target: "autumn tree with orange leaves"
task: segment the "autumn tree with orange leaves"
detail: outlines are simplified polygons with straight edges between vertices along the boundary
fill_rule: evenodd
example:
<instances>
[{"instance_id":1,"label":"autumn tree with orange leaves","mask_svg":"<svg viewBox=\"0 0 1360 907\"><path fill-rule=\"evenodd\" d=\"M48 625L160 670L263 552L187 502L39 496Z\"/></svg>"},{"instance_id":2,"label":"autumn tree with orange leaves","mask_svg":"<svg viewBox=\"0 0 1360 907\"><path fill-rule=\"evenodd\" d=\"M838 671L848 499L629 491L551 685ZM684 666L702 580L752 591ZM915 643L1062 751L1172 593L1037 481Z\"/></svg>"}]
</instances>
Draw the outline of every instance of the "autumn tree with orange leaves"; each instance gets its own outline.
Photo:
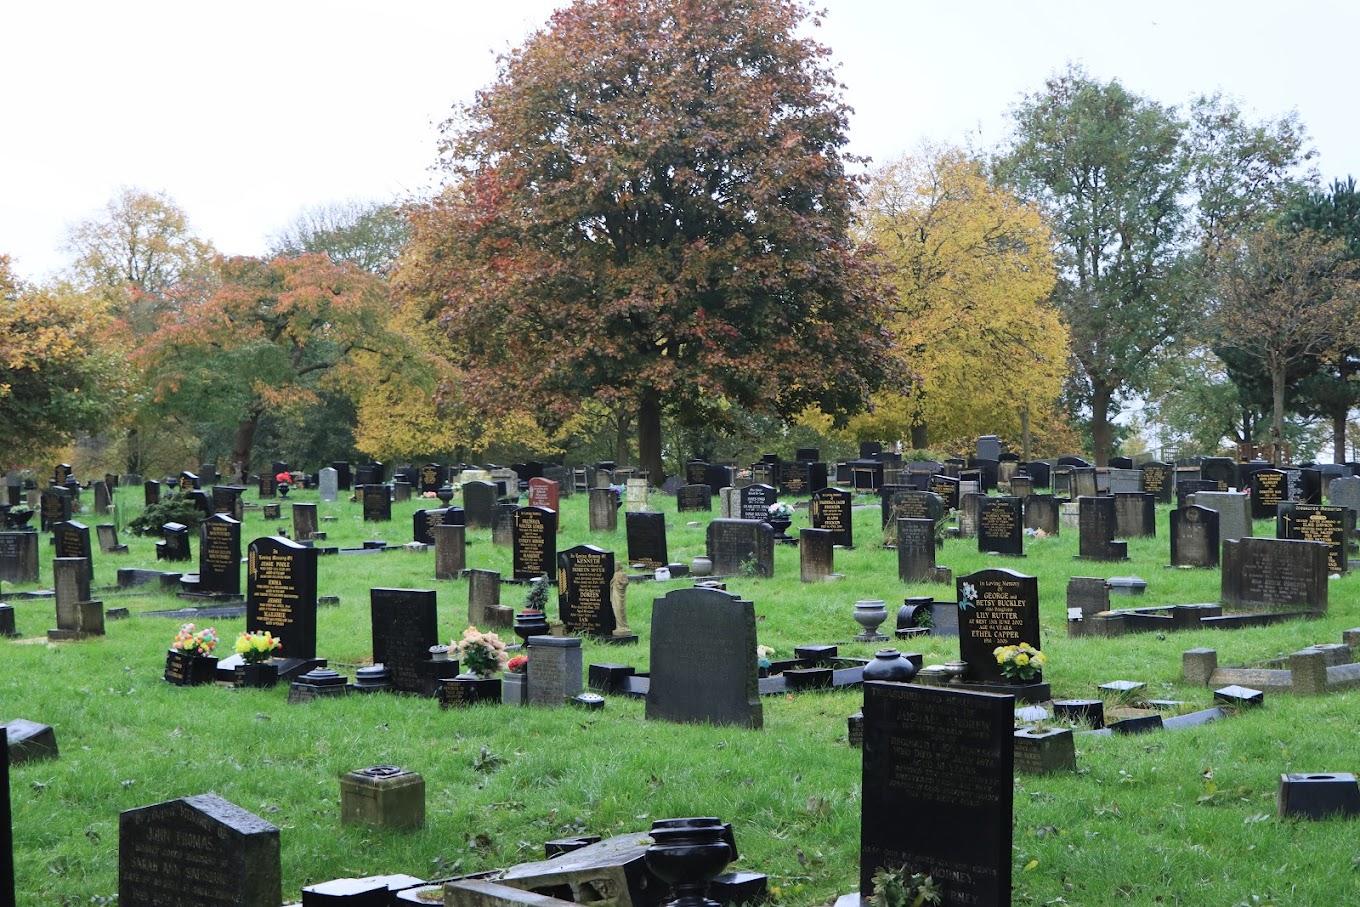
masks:
<instances>
[{"instance_id":1,"label":"autumn tree with orange leaves","mask_svg":"<svg viewBox=\"0 0 1360 907\"><path fill-rule=\"evenodd\" d=\"M465 400L488 415L516 407L562 422L588 399L635 408L641 462L658 483L663 475L661 422L664 409L686 421L717 422L731 403L790 417L813 403L840 418L857 411L895 372L888 368L887 304L869 260L847 237L857 187L846 171L846 108L823 46L800 35L810 13L795 0L580 0L559 11L521 47L501 59L498 78L445 126L444 162L453 184L423 212L413 212L413 250L398 279L408 292L438 300L454 358L466 372Z\"/></svg>"}]
</instances>

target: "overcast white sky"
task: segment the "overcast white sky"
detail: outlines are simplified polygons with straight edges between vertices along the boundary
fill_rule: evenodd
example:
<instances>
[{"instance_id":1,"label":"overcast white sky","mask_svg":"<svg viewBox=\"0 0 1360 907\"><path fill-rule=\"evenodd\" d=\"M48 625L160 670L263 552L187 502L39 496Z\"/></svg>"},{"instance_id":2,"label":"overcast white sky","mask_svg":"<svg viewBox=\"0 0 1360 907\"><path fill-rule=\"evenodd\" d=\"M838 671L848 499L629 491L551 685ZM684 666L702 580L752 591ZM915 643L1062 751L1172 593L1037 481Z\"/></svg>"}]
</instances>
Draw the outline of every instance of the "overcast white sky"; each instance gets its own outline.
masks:
<instances>
[{"instance_id":1,"label":"overcast white sky","mask_svg":"<svg viewBox=\"0 0 1360 907\"><path fill-rule=\"evenodd\" d=\"M94 216L122 186L166 192L188 212L194 229L226 253L256 253L305 207L350 198L384 200L424 191L432 186L437 124L495 76L495 54L517 44L555 8L558 0L392 0L386 3L244 0L232 4L130 0L120 2L9 3L0 22L0 83L5 86L0 151L0 252L12 254L19 275L36 280L66 265L63 243L68 224ZM926 3L919 0L825 0L826 23L817 35L834 53L852 106L851 150L882 161L917 148L923 140L990 146L1005 135L1007 108L1070 60L1167 104L1221 88L1259 118L1297 109L1313 137L1324 179L1360 173L1360 119L1354 114L1352 58L1342 51L1360 25L1360 5L1349 0L1303 0L1290 4L1260 2L1051 0Z\"/></svg>"}]
</instances>

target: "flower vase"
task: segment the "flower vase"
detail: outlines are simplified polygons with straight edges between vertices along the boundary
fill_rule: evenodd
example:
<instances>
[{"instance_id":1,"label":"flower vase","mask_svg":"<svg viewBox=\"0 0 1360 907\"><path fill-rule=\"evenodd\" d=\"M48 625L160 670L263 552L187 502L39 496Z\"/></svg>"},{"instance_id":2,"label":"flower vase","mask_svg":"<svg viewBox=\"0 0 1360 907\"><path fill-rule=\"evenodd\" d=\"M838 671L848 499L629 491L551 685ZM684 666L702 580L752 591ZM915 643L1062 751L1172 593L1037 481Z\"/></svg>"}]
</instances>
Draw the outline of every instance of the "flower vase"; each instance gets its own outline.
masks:
<instances>
[{"instance_id":1,"label":"flower vase","mask_svg":"<svg viewBox=\"0 0 1360 907\"><path fill-rule=\"evenodd\" d=\"M436 497L445 507L449 506L455 494L454 490L451 486L446 484L436 491Z\"/></svg>"},{"instance_id":2,"label":"flower vase","mask_svg":"<svg viewBox=\"0 0 1360 907\"><path fill-rule=\"evenodd\" d=\"M675 897L666 907L716 907L716 903L706 897L710 882L723 871L732 858L733 852L726 839L724 825L716 818L656 820L649 834L654 843L645 851L646 865L651 872L672 886Z\"/></svg>"},{"instance_id":3,"label":"flower vase","mask_svg":"<svg viewBox=\"0 0 1360 907\"><path fill-rule=\"evenodd\" d=\"M550 630L546 616L543 612L535 611L522 611L514 617L513 631L527 647L527 640L533 636L550 635Z\"/></svg>"},{"instance_id":4,"label":"flower vase","mask_svg":"<svg viewBox=\"0 0 1360 907\"><path fill-rule=\"evenodd\" d=\"M879 650L875 656L863 670L863 680L868 681L886 681L904 683L910 682L915 678L918 669L911 660L895 649L888 648Z\"/></svg>"},{"instance_id":5,"label":"flower vase","mask_svg":"<svg viewBox=\"0 0 1360 907\"><path fill-rule=\"evenodd\" d=\"M252 688L269 688L275 686L279 681L277 665L270 661L265 662L243 663L237 666L235 676L235 685L239 687Z\"/></svg>"},{"instance_id":6,"label":"flower vase","mask_svg":"<svg viewBox=\"0 0 1360 907\"><path fill-rule=\"evenodd\" d=\"M854 638L856 642L873 642L886 641L887 637L877 632L878 628L887 618L886 606L883 600L863 600L855 603L854 619L861 626L863 631Z\"/></svg>"},{"instance_id":7,"label":"flower vase","mask_svg":"<svg viewBox=\"0 0 1360 907\"><path fill-rule=\"evenodd\" d=\"M782 517L772 516L767 518L766 522L770 524L775 531L775 541L784 541L789 540L787 532L792 523L791 517Z\"/></svg>"}]
</instances>

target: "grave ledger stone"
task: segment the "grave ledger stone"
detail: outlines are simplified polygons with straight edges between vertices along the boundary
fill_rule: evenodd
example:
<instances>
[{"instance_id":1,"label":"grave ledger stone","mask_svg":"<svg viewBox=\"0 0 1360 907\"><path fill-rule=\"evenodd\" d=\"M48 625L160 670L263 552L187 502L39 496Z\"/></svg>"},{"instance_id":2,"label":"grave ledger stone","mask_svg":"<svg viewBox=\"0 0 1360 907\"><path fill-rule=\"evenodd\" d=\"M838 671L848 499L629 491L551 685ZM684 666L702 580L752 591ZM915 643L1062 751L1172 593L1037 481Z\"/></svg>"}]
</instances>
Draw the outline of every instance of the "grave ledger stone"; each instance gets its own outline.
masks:
<instances>
[{"instance_id":1,"label":"grave ledger stone","mask_svg":"<svg viewBox=\"0 0 1360 907\"><path fill-rule=\"evenodd\" d=\"M166 907L170 905L235 905L239 907L277 907L282 901L280 833L277 827L214 794L203 794L122 812L119 818L119 904L123 907Z\"/></svg>"},{"instance_id":2,"label":"grave ledger stone","mask_svg":"<svg viewBox=\"0 0 1360 907\"><path fill-rule=\"evenodd\" d=\"M650 642L650 681L645 710L647 719L760 728L764 718L758 690L756 622L753 603L730 593L711 588L694 587L673 590L653 602Z\"/></svg>"},{"instance_id":3,"label":"grave ledger stone","mask_svg":"<svg viewBox=\"0 0 1360 907\"><path fill-rule=\"evenodd\" d=\"M863 904L873 894L873 876L882 867L930 874L945 892L945 904L1009 907L1011 898L1014 738L1014 697L907 684L870 682L864 684L860 893Z\"/></svg>"}]
</instances>

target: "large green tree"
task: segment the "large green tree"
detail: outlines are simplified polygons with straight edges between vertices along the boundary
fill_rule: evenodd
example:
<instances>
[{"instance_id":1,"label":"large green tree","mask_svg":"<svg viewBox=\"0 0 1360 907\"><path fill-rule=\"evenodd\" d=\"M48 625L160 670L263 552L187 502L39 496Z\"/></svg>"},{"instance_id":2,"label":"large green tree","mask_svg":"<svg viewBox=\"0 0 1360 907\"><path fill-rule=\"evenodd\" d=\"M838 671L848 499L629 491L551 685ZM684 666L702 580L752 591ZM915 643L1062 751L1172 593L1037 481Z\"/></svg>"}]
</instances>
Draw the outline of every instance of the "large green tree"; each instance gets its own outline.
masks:
<instances>
[{"instance_id":1,"label":"large green tree","mask_svg":"<svg viewBox=\"0 0 1360 907\"><path fill-rule=\"evenodd\" d=\"M409 236L409 229L398 205L390 203L350 200L319 205L300 212L295 219L271 238L270 257L294 257L305 254L324 253L334 262L350 262L369 272L385 275L391 270Z\"/></svg>"},{"instance_id":2,"label":"large green tree","mask_svg":"<svg viewBox=\"0 0 1360 907\"><path fill-rule=\"evenodd\" d=\"M577 410L585 398L635 409L640 459L658 482L662 474L662 410L694 422L719 416L729 402L789 417L813 403L838 416L856 411L888 377L886 309L869 256L849 242L848 226L857 191L844 152L848 112L823 47L802 34L810 14L795 0L577 0L500 61L499 78L447 125L443 158L454 184L435 205L441 216L416 217L414 266L403 275L410 289L443 301L442 322L467 373L469 398L490 412L515 404L556 419Z\"/></svg>"},{"instance_id":3,"label":"large green tree","mask_svg":"<svg viewBox=\"0 0 1360 907\"><path fill-rule=\"evenodd\" d=\"M1292 115L1275 122L1250 123L1233 104L1217 96L1195 100L1185 113L1130 92L1117 81L1099 82L1074 65L1048 81L1043 90L1025 97L1014 111L1014 136L1000 168L1022 194L1039 202L1048 214L1060 247L1060 277L1053 296L1071 327L1073 352L1090 417L1096 462L1107 463L1113 447L1112 421L1124 395L1145 390L1154 365L1174 344L1187 342L1213 305L1223 248L1259 222L1288 191L1299 164L1308 157L1302 129Z\"/></svg>"}]
</instances>

